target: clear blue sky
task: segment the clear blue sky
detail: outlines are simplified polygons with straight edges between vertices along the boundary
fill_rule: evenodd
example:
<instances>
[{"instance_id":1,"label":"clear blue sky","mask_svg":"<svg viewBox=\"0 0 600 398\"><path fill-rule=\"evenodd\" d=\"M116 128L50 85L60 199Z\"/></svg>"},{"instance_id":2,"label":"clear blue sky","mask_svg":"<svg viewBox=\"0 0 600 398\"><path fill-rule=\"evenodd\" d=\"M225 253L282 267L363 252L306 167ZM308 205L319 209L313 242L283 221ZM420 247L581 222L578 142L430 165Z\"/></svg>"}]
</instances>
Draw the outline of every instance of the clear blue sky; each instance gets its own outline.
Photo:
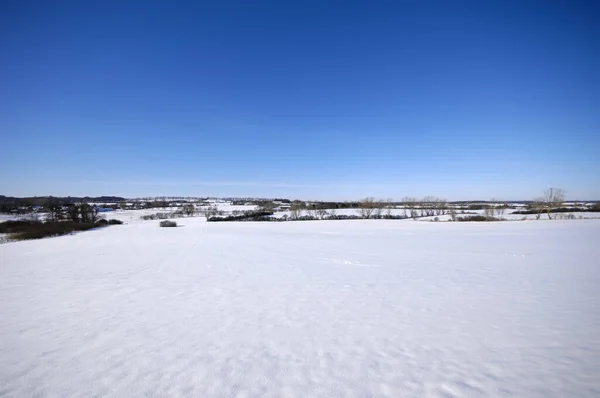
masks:
<instances>
[{"instance_id":1,"label":"clear blue sky","mask_svg":"<svg viewBox=\"0 0 600 398\"><path fill-rule=\"evenodd\" d=\"M566 189L568 199L600 197L600 3L573 1L301 1L4 1L0 2L0 195L151 195L280 196L311 199L357 199L365 196L390 197L437 195L449 199L530 199L550 186Z\"/></svg>"}]
</instances>

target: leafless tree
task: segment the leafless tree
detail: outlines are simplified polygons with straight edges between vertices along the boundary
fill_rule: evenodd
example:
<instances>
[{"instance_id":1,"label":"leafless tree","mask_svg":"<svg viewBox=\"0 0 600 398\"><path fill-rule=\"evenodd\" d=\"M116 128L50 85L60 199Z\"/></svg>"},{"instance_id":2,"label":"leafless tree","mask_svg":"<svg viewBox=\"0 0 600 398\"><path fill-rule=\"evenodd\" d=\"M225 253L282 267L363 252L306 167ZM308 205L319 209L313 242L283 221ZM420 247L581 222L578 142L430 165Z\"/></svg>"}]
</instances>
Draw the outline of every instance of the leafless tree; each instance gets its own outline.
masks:
<instances>
[{"instance_id":1,"label":"leafless tree","mask_svg":"<svg viewBox=\"0 0 600 398\"><path fill-rule=\"evenodd\" d=\"M403 197L401 201L403 209L404 215L404 217L408 217L410 215L411 218L416 218L418 215L416 208L417 199L412 197Z\"/></svg>"},{"instance_id":2,"label":"leafless tree","mask_svg":"<svg viewBox=\"0 0 600 398\"><path fill-rule=\"evenodd\" d=\"M371 218L377 206L373 197L367 197L360 202L359 206L359 215L363 218L367 219Z\"/></svg>"},{"instance_id":3,"label":"leafless tree","mask_svg":"<svg viewBox=\"0 0 600 398\"><path fill-rule=\"evenodd\" d=\"M187 216L189 217L194 216L195 212L196 212L195 208L193 204L187 204L183 206L183 213Z\"/></svg>"},{"instance_id":4,"label":"leafless tree","mask_svg":"<svg viewBox=\"0 0 600 398\"><path fill-rule=\"evenodd\" d=\"M544 209L547 211L548 219L552 219L551 213L552 209L560 207L564 201L564 190L557 188L550 188L544 191L543 201Z\"/></svg>"},{"instance_id":5,"label":"leafless tree","mask_svg":"<svg viewBox=\"0 0 600 398\"><path fill-rule=\"evenodd\" d=\"M410 217L414 219L416 219L418 216L418 210L414 207L410 209Z\"/></svg>"},{"instance_id":6,"label":"leafless tree","mask_svg":"<svg viewBox=\"0 0 600 398\"><path fill-rule=\"evenodd\" d=\"M258 206L260 211L270 212L274 212L277 206L276 205L276 204L271 201L263 201L265 202L260 202Z\"/></svg>"},{"instance_id":7,"label":"leafless tree","mask_svg":"<svg viewBox=\"0 0 600 398\"><path fill-rule=\"evenodd\" d=\"M447 208L447 202L446 200L441 198L437 198L436 202L436 206L435 211L437 216L446 214Z\"/></svg>"},{"instance_id":8,"label":"leafless tree","mask_svg":"<svg viewBox=\"0 0 600 398\"><path fill-rule=\"evenodd\" d=\"M488 221L493 220L494 218L495 212L495 208L491 205L487 205L484 209L484 215Z\"/></svg>"},{"instance_id":9,"label":"leafless tree","mask_svg":"<svg viewBox=\"0 0 600 398\"><path fill-rule=\"evenodd\" d=\"M382 208L378 206L373 209L373 218L378 219L379 219L382 217L383 213L383 208Z\"/></svg>"},{"instance_id":10,"label":"leafless tree","mask_svg":"<svg viewBox=\"0 0 600 398\"><path fill-rule=\"evenodd\" d=\"M68 209L68 216L71 221L75 222L79 222L80 220L80 206L77 204L72 204Z\"/></svg>"},{"instance_id":11,"label":"leafless tree","mask_svg":"<svg viewBox=\"0 0 600 398\"><path fill-rule=\"evenodd\" d=\"M408 206L409 198L407 197L403 197L400 201L400 203L403 209L403 214L405 218L408 217Z\"/></svg>"},{"instance_id":12,"label":"leafless tree","mask_svg":"<svg viewBox=\"0 0 600 398\"><path fill-rule=\"evenodd\" d=\"M90 222L94 222L98 221L99 217L99 211L97 206L95 205L90 205L88 209L89 218Z\"/></svg>"},{"instance_id":13,"label":"leafless tree","mask_svg":"<svg viewBox=\"0 0 600 398\"><path fill-rule=\"evenodd\" d=\"M455 207L451 207L448 212L452 221L456 221L457 213Z\"/></svg>"},{"instance_id":14,"label":"leafless tree","mask_svg":"<svg viewBox=\"0 0 600 398\"><path fill-rule=\"evenodd\" d=\"M422 199L415 202L415 208L419 210L420 214L421 217L425 217L427 213L425 202Z\"/></svg>"},{"instance_id":15,"label":"leafless tree","mask_svg":"<svg viewBox=\"0 0 600 398\"><path fill-rule=\"evenodd\" d=\"M496 208L495 200L493 197L488 203L484 205L484 214L487 220L491 220L495 218L495 214Z\"/></svg>"},{"instance_id":16,"label":"leafless tree","mask_svg":"<svg viewBox=\"0 0 600 398\"><path fill-rule=\"evenodd\" d=\"M313 204L311 207L307 209L307 212L309 216L316 219L317 218L318 218L319 213L319 209L317 209Z\"/></svg>"},{"instance_id":17,"label":"leafless tree","mask_svg":"<svg viewBox=\"0 0 600 398\"><path fill-rule=\"evenodd\" d=\"M535 211L536 219L539 220L544 209L544 199L540 197L537 197L539 198L535 198L531 203L530 202L528 207L532 210Z\"/></svg>"},{"instance_id":18,"label":"leafless tree","mask_svg":"<svg viewBox=\"0 0 600 398\"><path fill-rule=\"evenodd\" d=\"M427 196L422 199L420 204L421 206L421 215L423 216L427 216L427 217L435 215L436 204L437 202L437 198L431 196Z\"/></svg>"},{"instance_id":19,"label":"leafless tree","mask_svg":"<svg viewBox=\"0 0 600 398\"><path fill-rule=\"evenodd\" d=\"M504 215L505 211L507 207L507 205L506 203L502 203L501 205L496 208L497 213L501 216Z\"/></svg>"},{"instance_id":20,"label":"leafless tree","mask_svg":"<svg viewBox=\"0 0 600 398\"><path fill-rule=\"evenodd\" d=\"M216 206L209 206L205 208L204 211L205 216L207 219L218 215L219 213L218 207Z\"/></svg>"},{"instance_id":21,"label":"leafless tree","mask_svg":"<svg viewBox=\"0 0 600 398\"><path fill-rule=\"evenodd\" d=\"M49 213L49 217L51 221L60 221L63 217L63 210L62 205L59 201L55 200L51 200L48 206Z\"/></svg>"},{"instance_id":22,"label":"leafless tree","mask_svg":"<svg viewBox=\"0 0 600 398\"><path fill-rule=\"evenodd\" d=\"M299 202L293 202L290 206L290 216L293 220L297 220L301 217L302 211L304 206Z\"/></svg>"},{"instance_id":23,"label":"leafless tree","mask_svg":"<svg viewBox=\"0 0 600 398\"><path fill-rule=\"evenodd\" d=\"M79 210L79 218L81 222L86 223L95 223L98 219L98 208L94 205L90 205L87 203L83 203L77 206Z\"/></svg>"},{"instance_id":24,"label":"leafless tree","mask_svg":"<svg viewBox=\"0 0 600 398\"><path fill-rule=\"evenodd\" d=\"M316 212L317 217L322 220L326 218L328 214L326 209L318 209Z\"/></svg>"},{"instance_id":25,"label":"leafless tree","mask_svg":"<svg viewBox=\"0 0 600 398\"><path fill-rule=\"evenodd\" d=\"M403 197L400 201L401 206L403 210L403 214L405 218L408 217L408 208L409 198L407 197Z\"/></svg>"},{"instance_id":26,"label":"leafless tree","mask_svg":"<svg viewBox=\"0 0 600 398\"><path fill-rule=\"evenodd\" d=\"M382 199L378 199L380 200L374 202L373 207L374 205L374 217L378 219L382 218L383 212L386 206L386 202Z\"/></svg>"},{"instance_id":27,"label":"leafless tree","mask_svg":"<svg viewBox=\"0 0 600 398\"><path fill-rule=\"evenodd\" d=\"M394 202L392 198L387 198L384 203L385 207L386 214L386 218L391 218L392 214L392 210L394 207Z\"/></svg>"}]
</instances>

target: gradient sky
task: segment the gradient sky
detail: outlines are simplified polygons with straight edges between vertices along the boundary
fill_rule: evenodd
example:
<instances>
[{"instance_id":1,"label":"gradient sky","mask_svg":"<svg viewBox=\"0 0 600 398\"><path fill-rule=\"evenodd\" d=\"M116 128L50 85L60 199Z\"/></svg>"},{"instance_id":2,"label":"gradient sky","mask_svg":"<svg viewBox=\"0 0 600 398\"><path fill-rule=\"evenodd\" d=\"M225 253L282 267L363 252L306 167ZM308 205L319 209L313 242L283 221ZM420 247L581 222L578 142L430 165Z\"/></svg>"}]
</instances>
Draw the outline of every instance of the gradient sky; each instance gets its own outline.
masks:
<instances>
[{"instance_id":1,"label":"gradient sky","mask_svg":"<svg viewBox=\"0 0 600 398\"><path fill-rule=\"evenodd\" d=\"M453 199L530 199L549 187L565 188L568 199L600 199L600 3L593 1L363 1L35 1L0 1L0 195L238 196L287 197L310 199L357 199L367 195L386 198L433 195Z\"/></svg>"}]
</instances>

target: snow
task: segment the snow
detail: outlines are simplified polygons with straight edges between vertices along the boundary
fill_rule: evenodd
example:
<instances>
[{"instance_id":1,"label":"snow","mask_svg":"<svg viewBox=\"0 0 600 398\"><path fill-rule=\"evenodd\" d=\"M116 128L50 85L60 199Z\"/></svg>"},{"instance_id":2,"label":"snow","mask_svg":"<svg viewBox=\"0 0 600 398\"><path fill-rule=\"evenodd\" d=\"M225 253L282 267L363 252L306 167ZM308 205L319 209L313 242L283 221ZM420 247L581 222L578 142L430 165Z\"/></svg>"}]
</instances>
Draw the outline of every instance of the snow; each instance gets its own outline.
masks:
<instances>
[{"instance_id":1,"label":"snow","mask_svg":"<svg viewBox=\"0 0 600 398\"><path fill-rule=\"evenodd\" d=\"M42 220L46 218L47 213L30 213L26 214L0 214L0 222L10 221L23 220L30 220L36 218Z\"/></svg>"},{"instance_id":2,"label":"snow","mask_svg":"<svg viewBox=\"0 0 600 398\"><path fill-rule=\"evenodd\" d=\"M158 221L142 221L137 214L132 222L68 236L0 245L0 396L90 397L96 396L301 397L550 397L600 397L600 271L599 220L565 220L492 223L435 223L404 220L369 220L268 223L206 223L203 217L178 219L179 228L158 228Z\"/></svg>"}]
</instances>

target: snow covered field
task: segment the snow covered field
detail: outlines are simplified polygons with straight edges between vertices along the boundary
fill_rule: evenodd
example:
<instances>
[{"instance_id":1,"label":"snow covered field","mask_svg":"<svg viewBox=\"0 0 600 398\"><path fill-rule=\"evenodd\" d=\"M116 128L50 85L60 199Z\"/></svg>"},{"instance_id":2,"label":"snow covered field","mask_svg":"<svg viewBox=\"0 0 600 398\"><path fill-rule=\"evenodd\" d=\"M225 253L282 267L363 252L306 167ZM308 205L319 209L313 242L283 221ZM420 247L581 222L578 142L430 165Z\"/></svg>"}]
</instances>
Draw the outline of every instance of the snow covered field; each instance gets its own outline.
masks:
<instances>
[{"instance_id":1,"label":"snow covered field","mask_svg":"<svg viewBox=\"0 0 600 398\"><path fill-rule=\"evenodd\" d=\"M158 221L145 221L123 212L128 223L70 236L0 245L0 396L14 397L167 396L234 397L600 397L600 220L506 222L502 223L439 223L375 220L268 223L206 223L202 217L178 219L179 228L158 228Z\"/></svg>"}]
</instances>

